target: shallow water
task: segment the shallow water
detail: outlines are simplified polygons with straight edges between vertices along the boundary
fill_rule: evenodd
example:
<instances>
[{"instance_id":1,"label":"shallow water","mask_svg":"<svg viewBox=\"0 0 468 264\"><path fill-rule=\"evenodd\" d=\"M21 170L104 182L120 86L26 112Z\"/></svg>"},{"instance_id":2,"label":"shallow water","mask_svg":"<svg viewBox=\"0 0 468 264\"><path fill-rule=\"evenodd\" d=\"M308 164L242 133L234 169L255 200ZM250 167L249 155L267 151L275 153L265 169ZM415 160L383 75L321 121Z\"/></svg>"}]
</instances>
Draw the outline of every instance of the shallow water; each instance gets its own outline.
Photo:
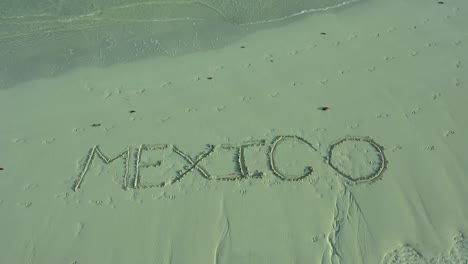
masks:
<instances>
[{"instance_id":1,"label":"shallow water","mask_svg":"<svg viewBox=\"0 0 468 264\"><path fill-rule=\"evenodd\" d=\"M1 1L0 8L0 88L10 87L19 82L39 78L53 77L79 66L103 66L156 56L175 56L197 51L219 48L261 28L275 26L275 22L286 20L297 15L336 8L355 1L334 0L330 1L319 0L313 1L294 0L288 2L276 0L262 1L228 2L211 0L209 1L149 1L75 1L65 3L61 1L36 1L29 3L22 1Z\"/></svg>"}]
</instances>

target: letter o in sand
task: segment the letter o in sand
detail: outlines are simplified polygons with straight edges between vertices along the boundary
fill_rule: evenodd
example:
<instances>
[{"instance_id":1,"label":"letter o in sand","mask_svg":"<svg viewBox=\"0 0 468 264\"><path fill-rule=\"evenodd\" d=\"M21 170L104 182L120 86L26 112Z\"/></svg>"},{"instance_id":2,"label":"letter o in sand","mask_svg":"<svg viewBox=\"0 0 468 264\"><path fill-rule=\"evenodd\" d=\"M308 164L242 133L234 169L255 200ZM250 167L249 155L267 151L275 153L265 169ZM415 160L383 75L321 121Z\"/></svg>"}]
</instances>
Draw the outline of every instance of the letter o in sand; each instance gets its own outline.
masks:
<instances>
[{"instance_id":1,"label":"letter o in sand","mask_svg":"<svg viewBox=\"0 0 468 264\"><path fill-rule=\"evenodd\" d=\"M293 181L297 181L309 176L313 173L313 169L312 166L308 166L304 168L304 174L297 176L288 176L281 172L278 168L276 164L275 157L275 152L278 145L282 142L286 140L295 140L300 142L308 146L314 150L314 152L318 150L312 146L308 141L300 137L296 136L277 136L273 141L270 150L269 154L270 168L276 176L283 180Z\"/></svg>"},{"instance_id":2,"label":"letter o in sand","mask_svg":"<svg viewBox=\"0 0 468 264\"><path fill-rule=\"evenodd\" d=\"M354 184L365 183L372 183L381 177L387 166L388 162L384 154L383 147L379 145L369 137L346 137L331 144L328 151L327 162L334 170L348 181Z\"/></svg>"}]
</instances>

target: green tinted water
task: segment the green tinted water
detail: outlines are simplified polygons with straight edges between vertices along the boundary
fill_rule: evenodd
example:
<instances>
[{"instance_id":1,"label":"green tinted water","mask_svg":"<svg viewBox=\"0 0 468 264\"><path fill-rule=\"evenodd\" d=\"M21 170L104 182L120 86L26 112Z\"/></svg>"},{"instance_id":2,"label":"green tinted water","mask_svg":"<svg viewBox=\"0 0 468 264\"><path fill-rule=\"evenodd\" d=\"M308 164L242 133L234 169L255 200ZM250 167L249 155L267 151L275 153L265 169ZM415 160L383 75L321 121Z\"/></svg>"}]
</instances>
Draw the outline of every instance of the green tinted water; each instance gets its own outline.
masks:
<instances>
[{"instance_id":1,"label":"green tinted water","mask_svg":"<svg viewBox=\"0 0 468 264\"><path fill-rule=\"evenodd\" d=\"M126 62L158 55L174 56L196 51L219 48L261 28L272 26L278 21L284 21L288 18L300 14L329 9L342 6L355 1L335 0L316 0L312 1L302 0L222 1L214 0L192 1L136 1L132 0L68 1L51 0L29 1L6 0L0 3L0 88L10 87L21 81L52 77L78 66L105 66L120 62Z\"/></svg>"}]
</instances>

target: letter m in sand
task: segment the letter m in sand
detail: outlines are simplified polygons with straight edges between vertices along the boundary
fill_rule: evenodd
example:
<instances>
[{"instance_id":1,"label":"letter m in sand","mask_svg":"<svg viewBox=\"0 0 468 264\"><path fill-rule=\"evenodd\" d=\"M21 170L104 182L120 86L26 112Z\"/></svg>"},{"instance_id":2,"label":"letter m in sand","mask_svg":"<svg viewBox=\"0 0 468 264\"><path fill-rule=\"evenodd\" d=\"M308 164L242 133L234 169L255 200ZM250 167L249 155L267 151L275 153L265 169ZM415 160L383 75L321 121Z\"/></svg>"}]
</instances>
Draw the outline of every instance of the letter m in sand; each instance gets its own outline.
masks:
<instances>
[{"instance_id":1,"label":"letter m in sand","mask_svg":"<svg viewBox=\"0 0 468 264\"><path fill-rule=\"evenodd\" d=\"M123 185L124 189L127 189L128 185L129 168L130 152L130 147L127 147L127 149L113 157L109 158L105 155L102 152L96 144L90 151L83 169L80 174L78 179L75 183L74 188L73 186L74 191L80 190L81 185L87 172L91 165L96 155L101 158L101 160L108 164L119 158L123 158L125 162L125 170L124 181Z\"/></svg>"}]
</instances>

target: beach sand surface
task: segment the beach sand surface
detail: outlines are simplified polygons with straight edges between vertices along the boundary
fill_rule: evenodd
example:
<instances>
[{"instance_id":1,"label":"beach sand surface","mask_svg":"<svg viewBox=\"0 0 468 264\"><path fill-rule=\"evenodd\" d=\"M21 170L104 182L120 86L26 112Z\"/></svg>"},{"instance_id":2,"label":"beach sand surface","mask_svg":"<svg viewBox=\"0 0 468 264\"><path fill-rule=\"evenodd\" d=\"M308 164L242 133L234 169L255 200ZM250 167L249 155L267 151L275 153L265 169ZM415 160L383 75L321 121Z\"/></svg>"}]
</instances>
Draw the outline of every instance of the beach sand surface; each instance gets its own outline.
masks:
<instances>
[{"instance_id":1,"label":"beach sand surface","mask_svg":"<svg viewBox=\"0 0 468 264\"><path fill-rule=\"evenodd\" d=\"M374 0L322 12L316 12L272 23L214 49L207 48L179 55L151 56L104 66L81 65L53 77L20 81L0 92L0 263L113 263L217 263L375 263L392 264L425 263L468 263L468 161L467 120L468 2L463 0L438 1Z\"/></svg>"}]
</instances>

